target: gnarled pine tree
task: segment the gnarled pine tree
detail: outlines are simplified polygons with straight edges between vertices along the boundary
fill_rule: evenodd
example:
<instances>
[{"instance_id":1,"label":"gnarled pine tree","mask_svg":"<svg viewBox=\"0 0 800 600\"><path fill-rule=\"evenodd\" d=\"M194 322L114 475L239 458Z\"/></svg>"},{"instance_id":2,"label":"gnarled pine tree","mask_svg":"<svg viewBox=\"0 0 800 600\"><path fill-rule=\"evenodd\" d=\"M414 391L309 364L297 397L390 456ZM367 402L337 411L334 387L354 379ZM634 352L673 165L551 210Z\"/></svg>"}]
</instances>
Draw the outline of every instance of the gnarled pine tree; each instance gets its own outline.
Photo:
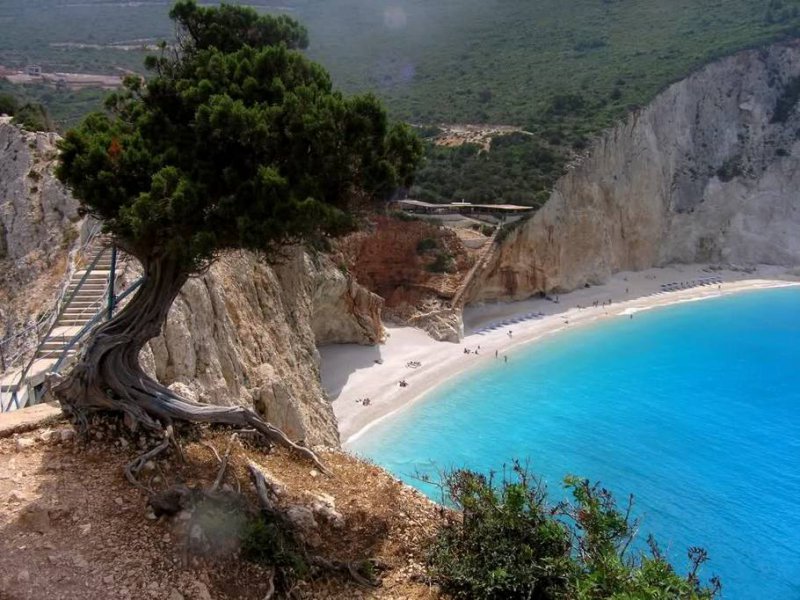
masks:
<instances>
[{"instance_id":1,"label":"gnarled pine tree","mask_svg":"<svg viewBox=\"0 0 800 600\"><path fill-rule=\"evenodd\" d=\"M90 115L62 141L58 178L70 187L86 211L103 220L105 230L119 247L142 262L144 282L134 297L113 319L98 327L75 368L52 389L64 408L80 419L94 410L123 411L127 422L160 430L175 420L221 423L252 427L274 441L314 457L248 408L201 405L181 398L145 374L139 364L140 349L159 333L176 295L189 277L205 270L221 250L243 248L274 256L284 244L344 232L353 226L352 204L383 198L399 186L408 184L421 155L421 144L406 125L390 125L380 103L370 95L347 98L333 90L328 73L297 50L307 45L306 29L290 18L259 15L253 9L223 5L218 8L201 8L192 1L180 1L169 14L177 25L178 42L146 62L153 76L146 82L130 77L123 92L112 96L105 112Z\"/></svg>"}]
</instances>

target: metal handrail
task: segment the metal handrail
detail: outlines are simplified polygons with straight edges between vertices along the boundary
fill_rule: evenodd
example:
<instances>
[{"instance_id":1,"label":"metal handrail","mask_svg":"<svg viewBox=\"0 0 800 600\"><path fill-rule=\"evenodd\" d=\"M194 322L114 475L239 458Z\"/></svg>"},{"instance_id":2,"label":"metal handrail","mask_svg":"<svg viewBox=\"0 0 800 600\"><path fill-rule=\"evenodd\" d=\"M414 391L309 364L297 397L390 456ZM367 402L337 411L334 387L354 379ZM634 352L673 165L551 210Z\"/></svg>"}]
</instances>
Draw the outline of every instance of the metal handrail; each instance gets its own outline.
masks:
<instances>
[{"instance_id":1,"label":"metal handrail","mask_svg":"<svg viewBox=\"0 0 800 600\"><path fill-rule=\"evenodd\" d=\"M37 358L36 349L20 375L17 381L10 391L12 395L12 400L16 408L19 409L19 403L17 397L17 393L21 387L27 384L27 375ZM104 249L96 254L89 266L86 269L73 292L70 296L68 301L62 305L53 323L48 331L51 330L53 325L58 322L58 317L62 314L64 306L68 305L71 300L80 289L88 276L105 251ZM11 403L10 401L5 410L10 409ZM66 284L65 290L69 288L69 283ZM42 344L38 343L37 349Z\"/></svg>"},{"instance_id":2,"label":"metal handrail","mask_svg":"<svg viewBox=\"0 0 800 600\"><path fill-rule=\"evenodd\" d=\"M36 330L36 343L32 350L34 354L40 345L41 337L39 330L48 331L63 309L65 296L69 287L75 268L76 259L79 254L84 253L100 233L103 225L100 221L96 221L89 232L84 243L79 247L70 252L67 271L64 277L53 309L45 313L32 325L28 326L21 331L0 340L0 353L2 353L2 347L10 345L11 341L27 338L32 330ZM23 347L7 360L3 359L3 365L2 372L12 369L20 359L30 352L31 348Z\"/></svg>"},{"instance_id":3,"label":"metal handrail","mask_svg":"<svg viewBox=\"0 0 800 600\"><path fill-rule=\"evenodd\" d=\"M47 372L50 373L58 373L69 352L87 333L93 329L95 325L107 317L107 310L102 310L95 315L95 317L82 327L79 331L62 350L56 362ZM115 299L118 304L139 287L142 283L144 278L142 277L137 280Z\"/></svg>"}]
</instances>

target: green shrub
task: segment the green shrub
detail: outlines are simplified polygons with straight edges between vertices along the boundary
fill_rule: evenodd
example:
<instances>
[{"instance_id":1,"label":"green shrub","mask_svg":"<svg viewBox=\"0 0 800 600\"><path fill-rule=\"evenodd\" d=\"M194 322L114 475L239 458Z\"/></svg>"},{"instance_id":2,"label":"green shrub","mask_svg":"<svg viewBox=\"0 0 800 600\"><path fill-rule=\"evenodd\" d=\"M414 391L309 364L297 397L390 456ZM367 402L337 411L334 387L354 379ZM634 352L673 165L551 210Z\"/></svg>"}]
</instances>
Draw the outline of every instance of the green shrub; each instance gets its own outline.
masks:
<instances>
[{"instance_id":1,"label":"green shrub","mask_svg":"<svg viewBox=\"0 0 800 600\"><path fill-rule=\"evenodd\" d=\"M564 484L572 499L557 503L548 502L545 487L516 461L500 481L468 470L459 470L445 474L442 485L446 501L457 510L453 513L443 513L443 523L428 553L428 572L433 582L438 583L444 592L457 599L484 600L546 599L597 600L609 598L624 600L659 598L674 600L709 600L722 589L717 577L705 585L699 581L698 570L707 559L705 551L694 547L688 551L690 566L687 576L678 575L650 538L648 554L630 549L639 524L630 518L631 498L625 512L619 510L610 492L582 478L567 477Z\"/></svg>"},{"instance_id":2,"label":"green shrub","mask_svg":"<svg viewBox=\"0 0 800 600\"><path fill-rule=\"evenodd\" d=\"M245 559L255 562L277 567L287 576L296 579L302 579L308 576L310 572L310 567L305 558L300 545L290 531L285 531L277 522L269 522L262 516L253 519L246 524L242 535L241 546L242 555Z\"/></svg>"},{"instance_id":3,"label":"green shrub","mask_svg":"<svg viewBox=\"0 0 800 600\"><path fill-rule=\"evenodd\" d=\"M11 116L15 114L19 107L17 99L13 95L6 93L0 93L0 114L5 114Z\"/></svg>"},{"instance_id":4,"label":"green shrub","mask_svg":"<svg viewBox=\"0 0 800 600\"><path fill-rule=\"evenodd\" d=\"M432 238L423 238L418 242L416 250L418 254L423 254L438 247L437 241Z\"/></svg>"},{"instance_id":5,"label":"green shrub","mask_svg":"<svg viewBox=\"0 0 800 600\"><path fill-rule=\"evenodd\" d=\"M511 233L523 225L531 216L527 216L519 219L510 223L505 224L500 226L500 230L497 235L495 239L495 243L499 244L503 242Z\"/></svg>"},{"instance_id":6,"label":"green shrub","mask_svg":"<svg viewBox=\"0 0 800 600\"><path fill-rule=\"evenodd\" d=\"M742 175L743 173L741 165L741 156L734 156L725 161L716 172L717 177L724 182L728 182L734 178Z\"/></svg>"},{"instance_id":7,"label":"green shrub","mask_svg":"<svg viewBox=\"0 0 800 600\"><path fill-rule=\"evenodd\" d=\"M14 115L14 123L18 124L28 131L49 131L53 129L53 125L46 110L43 105L39 104L28 103L19 108Z\"/></svg>"},{"instance_id":8,"label":"green shrub","mask_svg":"<svg viewBox=\"0 0 800 600\"><path fill-rule=\"evenodd\" d=\"M438 273L443 273L452 272L455 266L453 258L450 254L444 251L438 251L433 262L426 267L429 272Z\"/></svg>"},{"instance_id":9,"label":"green shrub","mask_svg":"<svg viewBox=\"0 0 800 600\"><path fill-rule=\"evenodd\" d=\"M419 221L424 220L419 217L415 215L398 210L389 212L390 217L401 221L408 222Z\"/></svg>"},{"instance_id":10,"label":"green shrub","mask_svg":"<svg viewBox=\"0 0 800 600\"><path fill-rule=\"evenodd\" d=\"M787 121L791 115L800 99L800 77L794 77L784 87L776 102L776 105L771 120L772 123L783 123Z\"/></svg>"}]
</instances>

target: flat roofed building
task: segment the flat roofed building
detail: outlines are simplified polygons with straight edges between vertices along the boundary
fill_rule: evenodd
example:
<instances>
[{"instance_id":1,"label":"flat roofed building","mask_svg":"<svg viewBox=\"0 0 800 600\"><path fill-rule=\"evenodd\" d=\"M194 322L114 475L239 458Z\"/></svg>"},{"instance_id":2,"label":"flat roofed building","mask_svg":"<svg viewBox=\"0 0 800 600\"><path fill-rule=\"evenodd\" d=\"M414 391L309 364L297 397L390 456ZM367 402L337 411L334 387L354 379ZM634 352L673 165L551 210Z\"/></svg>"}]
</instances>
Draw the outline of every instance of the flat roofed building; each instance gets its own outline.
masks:
<instances>
[{"instance_id":1,"label":"flat roofed building","mask_svg":"<svg viewBox=\"0 0 800 600\"><path fill-rule=\"evenodd\" d=\"M429 214L457 213L462 214L484 213L521 215L533 210L533 207L519 205L505 204L475 204L464 202L442 203L430 203L417 200L406 199L393 202L393 207L410 212Z\"/></svg>"}]
</instances>

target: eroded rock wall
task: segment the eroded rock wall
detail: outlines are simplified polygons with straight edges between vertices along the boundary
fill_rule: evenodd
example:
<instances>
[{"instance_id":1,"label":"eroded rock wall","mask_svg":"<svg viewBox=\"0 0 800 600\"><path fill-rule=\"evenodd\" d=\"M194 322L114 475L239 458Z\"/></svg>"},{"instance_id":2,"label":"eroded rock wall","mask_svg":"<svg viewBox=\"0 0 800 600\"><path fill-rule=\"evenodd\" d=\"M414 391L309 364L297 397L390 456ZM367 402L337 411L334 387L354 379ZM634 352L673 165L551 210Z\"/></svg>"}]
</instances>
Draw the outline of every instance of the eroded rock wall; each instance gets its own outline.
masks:
<instances>
[{"instance_id":1,"label":"eroded rock wall","mask_svg":"<svg viewBox=\"0 0 800 600\"><path fill-rule=\"evenodd\" d=\"M712 64L667 89L647 107L601 137L583 162L559 180L549 202L527 222L509 234L467 294L469 302L526 298L538 292L563 291L602 281L621 270L636 270L673 263L709 262L797 266L800 261L800 117L795 107L800 87L800 46L795 42L741 53ZM791 108L782 114L780 105Z\"/></svg>"},{"instance_id":2,"label":"eroded rock wall","mask_svg":"<svg viewBox=\"0 0 800 600\"><path fill-rule=\"evenodd\" d=\"M66 271L68 254L79 238L81 221L78 214L78 203L54 177L52 170L56 156L56 135L51 133L28 133L11 124L9 118L0 116L0 338L12 335L31 323L39 313L51 307L54 297Z\"/></svg>"},{"instance_id":3,"label":"eroded rock wall","mask_svg":"<svg viewBox=\"0 0 800 600\"><path fill-rule=\"evenodd\" d=\"M320 384L317 344L331 342L376 343L384 337L380 317L381 300L345 276L324 256L312 256L295 248L282 263L271 267L250 252L232 252L225 255L203 276L188 281L174 303L161 336L152 341L142 354L143 364L159 381L191 399L212 404L236 404L253 407L294 439L303 439L306 443L338 446L338 430L331 406Z\"/></svg>"},{"instance_id":4,"label":"eroded rock wall","mask_svg":"<svg viewBox=\"0 0 800 600\"><path fill-rule=\"evenodd\" d=\"M450 309L449 305L465 275L473 264L478 250L466 248L461 239L453 230L419 220L405 221L385 216L375 216L368 227L339 241L336 246L339 260L360 283L385 299L383 317L393 323L418 327L437 340L458 342L463 335L459 310Z\"/></svg>"}]
</instances>

